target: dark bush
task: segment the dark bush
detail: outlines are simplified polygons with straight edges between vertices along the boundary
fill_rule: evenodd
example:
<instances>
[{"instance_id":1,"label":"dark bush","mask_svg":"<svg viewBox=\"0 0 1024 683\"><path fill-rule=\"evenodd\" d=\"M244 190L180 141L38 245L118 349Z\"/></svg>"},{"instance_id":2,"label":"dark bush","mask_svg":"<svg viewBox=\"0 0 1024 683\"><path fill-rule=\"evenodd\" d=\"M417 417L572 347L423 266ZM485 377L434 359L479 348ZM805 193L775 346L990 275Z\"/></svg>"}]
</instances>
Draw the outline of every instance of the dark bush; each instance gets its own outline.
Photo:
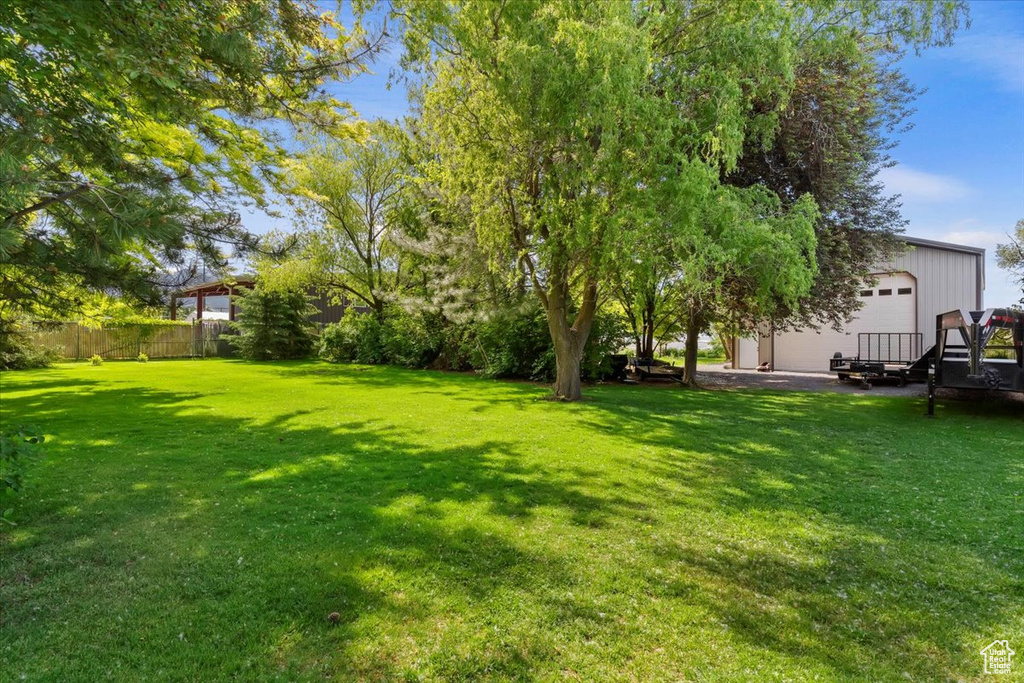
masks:
<instances>
[{"instance_id":1,"label":"dark bush","mask_svg":"<svg viewBox=\"0 0 1024 683\"><path fill-rule=\"evenodd\" d=\"M0 370L14 370L46 367L59 359L59 355L53 351L41 348L35 345L27 333L31 324L24 320L6 318L0 318Z\"/></svg>"},{"instance_id":2,"label":"dark bush","mask_svg":"<svg viewBox=\"0 0 1024 683\"><path fill-rule=\"evenodd\" d=\"M389 308L381 328L382 345L386 362L412 368L422 368L430 366L440 354L442 342L442 331L433 315L418 313L409 313L397 307Z\"/></svg>"},{"instance_id":3,"label":"dark bush","mask_svg":"<svg viewBox=\"0 0 1024 683\"><path fill-rule=\"evenodd\" d=\"M619 352L627 341L627 330L625 322L621 317L610 313L600 313L595 317L593 326L584 353L581 364L581 373L583 381L596 381L610 378L616 373L610 356Z\"/></svg>"},{"instance_id":4,"label":"dark bush","mask_svg":"<svg viewBox=\"0 0 1024 683\"><path fill-rule=\"evenodd\" d=\"M387 308L384 320L350 309L339 323L327 326L321 334L320 357L332 362L353 362L370 364L389 363L407 367L458 370L474 369L486 376L551 381L555 374L555 357L544 311L533 301L520 306L503 310L484 321L457 324L436 313L410 313L396 307ZM615 316L603 314L596 318L581 366L584 380L597 380L610 376L612 369L607 357L623 345L624 327Z\"/></svg>"},{"instance_id":5,"label":"dark bush","mask_svg":"<svg viewBox=\"0 0 1024 683\"><path fill-rule=\"evenodd\" d=\"M238 320L231 326L240 333L228 340L243 358L254 360L271 360L301 358L309 356L315 348L316 328L309 320L309 316L316 312L305 294L300 292L270 292L257 289L242 291L235 299L238 310Z\"/></svg>"},{"instance_id":6,"label":"dark bush","mask_svg":"<svg viewBox=\"0 0 1024 683\"><path fill-rule=\"evenodd\" d=\"M476 347L471 358L473 368L486 376L529 379L543 382L554 378L555 369L555 356L544 312L531 302L521 307L500 311L489 319L475 325Z\"/></svg>"},{"instance_id":7,"label":"dark bush","mask_svg":"<svg viewBox=\"0 0 1024 683\"><path fill-rule=\"evenodd\" d=\"M488 376L525 378L537 381L551 381L555 378L556 363L554 350L544 311L536 303L530 302L520 308L507 310L476 326L477 349L473 357L473 367ZM599 314L595 319L581 363L581 375L586 382L608 378L614 372L608 357L624 344L625 327L618 317L610 314Z\"/></svg>"},{"instance_id":8,"label":"dark bush","mask_svg":"<svg viewBox=\"0 0 1024 683\"><path fill-rule=\"evenodd\" d=\"M327 325L321 333L319 354L322 358L331 362L354 362L368 364L378 364L387 362L387 356L384 348L382 324L377 317L371 314L358 312L350 307L340 322Z\"/></svg>"}]
</instances>

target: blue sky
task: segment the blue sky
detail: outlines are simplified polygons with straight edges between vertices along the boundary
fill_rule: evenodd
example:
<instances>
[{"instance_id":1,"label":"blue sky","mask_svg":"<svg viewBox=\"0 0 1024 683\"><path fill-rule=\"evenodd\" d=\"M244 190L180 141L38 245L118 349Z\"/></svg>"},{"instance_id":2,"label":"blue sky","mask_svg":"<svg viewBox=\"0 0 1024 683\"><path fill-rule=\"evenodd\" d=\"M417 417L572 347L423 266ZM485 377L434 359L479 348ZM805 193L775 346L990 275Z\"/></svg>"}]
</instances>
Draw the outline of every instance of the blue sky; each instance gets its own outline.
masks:
<instances>
[{"instance_id":1,"label":"blue sky","mask_svg":"<svg viewBox=\"0 0 1024 683\"><path fill-rule=\"evenodd\" d=\"M899 165L884 172L883 179L888 190L902 195L904 217L910 221L905 232L910 235L977 246L987 249L986 307L1017 303L1022 293L1005 271L998 270L994 261L995 244L1004 241L1018 219L1024 218L1024 2L986 1L971 3L972 26L958 36L953 46L927 50L918 57L909 54L902 67L915 85L928 89L916 102L917 113L911 118L914 128L898 137L900 145L892 152Z\"/></svg>"},{"instance_id":2,"label":"blue sky","mask_svg":"<svg viewBox=\"0 0 1024 683\"><path fill-rule=\"evenodd\" d=\"M926 50L919 56L909 54L902 67L913 83L928 90L916 100L917 111L910 120L914 128L898 136L899 145L891 154L900 164L884 172L883 179L889 192L901 194L908 235L984 247L987 251L986 306L1015 304L1021 297L1020 287L994 264L994 248L1024 215L1024 1L987 0L971 3L972 26L959 34L953 46ZM400 84L388 89L389 75L395 60L393 53L372 67L373 71L335 89L337 96L350 102L363 118L397 119L408 111L404 89ZM248 228L261 233L272 227L290 229L290 221L248 213L244 218Z\"/></svg>"}]
</instances>

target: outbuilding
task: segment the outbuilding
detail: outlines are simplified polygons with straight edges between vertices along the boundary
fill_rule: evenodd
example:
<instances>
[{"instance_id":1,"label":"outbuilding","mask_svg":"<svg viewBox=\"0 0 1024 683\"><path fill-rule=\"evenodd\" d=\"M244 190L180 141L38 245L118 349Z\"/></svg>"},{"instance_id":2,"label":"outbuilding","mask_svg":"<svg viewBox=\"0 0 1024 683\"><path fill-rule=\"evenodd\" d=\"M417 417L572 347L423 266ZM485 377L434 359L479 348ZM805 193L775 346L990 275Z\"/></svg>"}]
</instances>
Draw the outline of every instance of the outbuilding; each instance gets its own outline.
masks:
<instances>
[{"instance_id":1,"label":"outbuilding","mask_svg":"<svg viewBox=\"0 0 1024 683\"><path fill-rule=\"evenodd\" d=\"M863 355L863 347L869 340L863 333L875 333L869 341L887 344L886 352L907 361L913 360L934 343L936 315L955 309L983 310L985 249L912 237L903 237L908 249L889 263L878 264L860 292L862 307L840 332L831 328L778 331L769 325L733 342L733 356L739 368L754 368L764 363L776 370L828 372L830 358L837 352L845 356Z\"/></svg>"}]
</instances>

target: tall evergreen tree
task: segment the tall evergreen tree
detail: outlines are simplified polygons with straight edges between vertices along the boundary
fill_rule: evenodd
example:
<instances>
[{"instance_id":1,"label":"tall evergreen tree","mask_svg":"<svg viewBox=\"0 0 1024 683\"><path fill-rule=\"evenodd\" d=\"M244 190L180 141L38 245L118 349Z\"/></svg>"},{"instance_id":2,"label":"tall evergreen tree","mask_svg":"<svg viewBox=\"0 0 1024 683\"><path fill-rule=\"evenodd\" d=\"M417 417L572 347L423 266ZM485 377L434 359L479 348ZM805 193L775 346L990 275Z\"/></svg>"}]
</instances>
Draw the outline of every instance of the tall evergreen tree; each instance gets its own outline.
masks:
<instances>
[{"instance_id":1,"label":"tall evergreen tree","mask_svg":"<svg viewBox=\"0 0 1024 683\"><path fill-rule=\"evenodd\" d=\"M243 290L235 297L238 308L238 318L234 326L241 334L229 339L242 357L253 360L276 360L308 357L314 350L316 326L308 319L316 310L303 292L292 291L288 292L257 290Z\"/></svg>"}]
</instances>

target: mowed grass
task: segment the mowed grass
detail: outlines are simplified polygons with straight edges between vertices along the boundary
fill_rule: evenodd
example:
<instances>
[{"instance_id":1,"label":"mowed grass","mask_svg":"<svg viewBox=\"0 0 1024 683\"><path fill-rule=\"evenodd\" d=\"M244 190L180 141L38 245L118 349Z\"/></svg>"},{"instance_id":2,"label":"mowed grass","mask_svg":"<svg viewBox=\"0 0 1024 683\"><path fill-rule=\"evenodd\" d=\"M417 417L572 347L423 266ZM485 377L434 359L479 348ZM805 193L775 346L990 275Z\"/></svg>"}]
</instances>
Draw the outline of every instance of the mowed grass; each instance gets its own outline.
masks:
<instances>
[{"instance_id":1,"label":"mowed grass","mask_svg":"<svg viewBox=\"0 0 1024 683\"><path fill-rule=\"evenodd\" d=\"M1024 653L1024 415L1019 408L943 403L935 420L924 419L922 401L864 395L693 390L636 386L593 386L579 405L550 404L544 388L459 375L302 362L265 364L211 360L79 365L0 375L2 421L38 424L49 434L46 457L28 473L32 487L17 504L18 526L4 532L0 581L0 679L61 681L140 680L580 680L585 681L982 680L981 648L999 637Z\"/></svg>"}]
</instances>

